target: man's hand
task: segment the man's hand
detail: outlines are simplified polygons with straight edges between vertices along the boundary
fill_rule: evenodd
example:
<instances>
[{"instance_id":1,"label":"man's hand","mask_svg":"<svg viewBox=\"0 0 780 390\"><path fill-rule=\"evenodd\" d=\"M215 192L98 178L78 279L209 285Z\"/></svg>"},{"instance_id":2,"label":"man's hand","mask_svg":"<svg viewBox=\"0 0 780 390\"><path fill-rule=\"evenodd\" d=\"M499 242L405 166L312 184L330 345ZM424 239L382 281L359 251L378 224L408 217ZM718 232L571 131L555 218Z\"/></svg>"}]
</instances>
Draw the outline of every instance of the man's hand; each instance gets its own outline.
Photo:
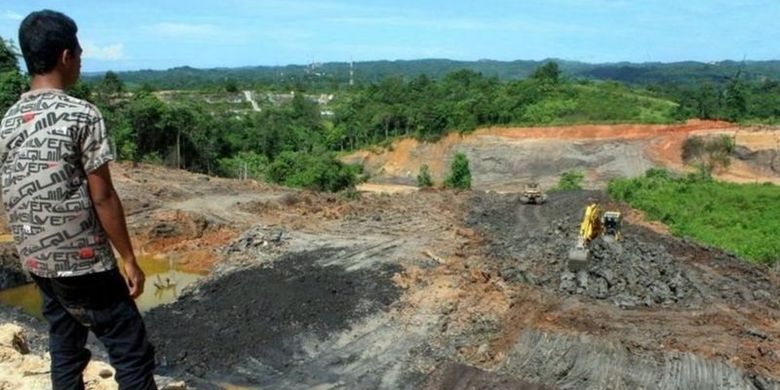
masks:
<instances>
[{"instance_id":1,"label":"man's hand","mask_svg":"<svg viewBox=\"0 0 780 390\"><path fill-rule=\"evenodd\" d=\"M124 267L125 275L127 279L127 283L130 293L131 298L135 299L143 293L145 281L145 275L141 268L138 265L136 261L124 261Z\"/></svg>"},{"instance_id":2,"label":"man's hand","mask_svg":"<svg viewBox=\"0 0 780 390\"><path fill-rule=\"evenodd\" d=\"M90 196L96 211L98 218L110 241L119 253L120 257L124 260L124 273L131 297L136 298L142 294L144 287L145 275L137 264L127 229L123 209L112 183L109 167L106 163L87 175Z\"/></svg>"}]
</instances>

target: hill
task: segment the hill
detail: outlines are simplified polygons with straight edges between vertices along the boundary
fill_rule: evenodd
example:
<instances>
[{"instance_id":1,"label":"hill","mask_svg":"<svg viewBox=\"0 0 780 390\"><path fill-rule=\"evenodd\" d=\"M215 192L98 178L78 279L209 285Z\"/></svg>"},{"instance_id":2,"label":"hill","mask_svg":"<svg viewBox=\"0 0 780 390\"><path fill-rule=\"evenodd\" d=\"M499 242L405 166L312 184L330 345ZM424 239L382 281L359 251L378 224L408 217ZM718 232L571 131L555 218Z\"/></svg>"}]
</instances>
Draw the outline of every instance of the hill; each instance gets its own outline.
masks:
<instances>
[{"instance_id":1,"label":"hill","mask_svg":"<svg viewBox=\"0 0 780 390\"><path fill-rule=\"evenodd\" d=\"M594 64L554 59L540 61L526 60L504 61L487 60L471 61L459 61L443 59L410 60L357 62L352 64L355 83L376 82L390 76L410 78L423 74L438 79L456 70L466 69L503 80L514 80L526 78L537 68L546 62L557 61L564 76L576 79L612 80L631 84L674 83L693 83L706 80L717 83L723 83L738 73L749 80L775 79L780 81L780 61L726 61L707 63L690 61L671 63L631 63L627 62ZM330 62L321 64L200 69L189 67L179 67L166 70L141 70L118 73L122 80L132 85L150 84L160 89L189 89L223 85L229 79L244 85L271 85L303 83L311 87L323 87L344 86L349 83L350 62ZM102 72L85 75L85 79L95 81L103 76Z\"/></svg>"}]
</instances>

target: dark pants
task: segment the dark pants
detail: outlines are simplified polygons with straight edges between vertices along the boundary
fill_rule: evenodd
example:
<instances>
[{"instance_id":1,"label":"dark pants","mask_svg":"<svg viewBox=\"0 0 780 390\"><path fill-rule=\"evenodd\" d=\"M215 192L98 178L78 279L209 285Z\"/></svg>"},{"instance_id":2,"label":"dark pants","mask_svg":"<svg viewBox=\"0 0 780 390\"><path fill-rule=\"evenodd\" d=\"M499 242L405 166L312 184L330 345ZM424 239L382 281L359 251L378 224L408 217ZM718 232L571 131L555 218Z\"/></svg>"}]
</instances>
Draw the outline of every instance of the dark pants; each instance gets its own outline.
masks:
<instances>
[{"instance_id":1,"label":"dark pants","mask_svg":"<svg viewBox=\"0 0 780 390\"><path fill-rule=\"evenodd\" d=\"M116 378L120 389L156 389L153 376L154 366L154 349L147 339L144 323L134 302L129 296L124 280L117 270L96 274L66 278L41 278L33 276L41 291L43 298L43 314L49 324L49 343L51 358L51 376L53 389L84 389L82 372L90 360L91 352L85 348L88 332L92 331L108 350L110 363L116 371Z\"/></svg>"}]
</instances>

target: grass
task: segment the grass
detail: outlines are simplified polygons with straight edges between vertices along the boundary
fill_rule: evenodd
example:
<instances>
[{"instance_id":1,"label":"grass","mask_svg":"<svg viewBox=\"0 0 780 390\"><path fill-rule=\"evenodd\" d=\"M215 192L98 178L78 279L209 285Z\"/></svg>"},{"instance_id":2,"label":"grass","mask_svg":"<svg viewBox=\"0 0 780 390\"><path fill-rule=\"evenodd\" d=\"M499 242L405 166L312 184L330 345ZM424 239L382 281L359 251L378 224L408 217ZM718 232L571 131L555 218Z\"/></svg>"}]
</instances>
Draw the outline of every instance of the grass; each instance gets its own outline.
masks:
<instances>
[{"instance_id":1,"label":"grass","mask_svg":"<svg viewBox=\"0 0 780 390\"><path fill-rule=\"evenodd\" d=\"M780 241L777 236L780 231L780 187L770 184L741 184L718 182L702 176L676 177L663 170L651 169L644 177L613 180L608 187L609 194L615 199L625 201L633 207L643 210L649 218L665 223L676 236L692 238L703 243L727 250L753 262L772 264L780 260Z\"/></svg>"}]
</instances>

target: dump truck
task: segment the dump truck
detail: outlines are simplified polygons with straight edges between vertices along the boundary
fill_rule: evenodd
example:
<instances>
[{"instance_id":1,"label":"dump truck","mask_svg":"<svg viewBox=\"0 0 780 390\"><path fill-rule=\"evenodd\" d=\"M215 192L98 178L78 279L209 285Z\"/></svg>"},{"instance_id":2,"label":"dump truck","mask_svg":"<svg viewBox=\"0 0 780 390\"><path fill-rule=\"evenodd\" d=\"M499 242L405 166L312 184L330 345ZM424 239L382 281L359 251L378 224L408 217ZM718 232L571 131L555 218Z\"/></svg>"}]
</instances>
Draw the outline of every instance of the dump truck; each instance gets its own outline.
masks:
<instances>
[{"instance_id":1,"label":"dump truck","mask_svg":"<svg viewBox=\"0 0 780 390\"><path fill-rule=\"evenodd\" d=\"M520 199L522 204L542 204L546 202L547 197L542 191L538 183L533 182L525 184L523 192Z\"/></svg>"}]
</instances>

